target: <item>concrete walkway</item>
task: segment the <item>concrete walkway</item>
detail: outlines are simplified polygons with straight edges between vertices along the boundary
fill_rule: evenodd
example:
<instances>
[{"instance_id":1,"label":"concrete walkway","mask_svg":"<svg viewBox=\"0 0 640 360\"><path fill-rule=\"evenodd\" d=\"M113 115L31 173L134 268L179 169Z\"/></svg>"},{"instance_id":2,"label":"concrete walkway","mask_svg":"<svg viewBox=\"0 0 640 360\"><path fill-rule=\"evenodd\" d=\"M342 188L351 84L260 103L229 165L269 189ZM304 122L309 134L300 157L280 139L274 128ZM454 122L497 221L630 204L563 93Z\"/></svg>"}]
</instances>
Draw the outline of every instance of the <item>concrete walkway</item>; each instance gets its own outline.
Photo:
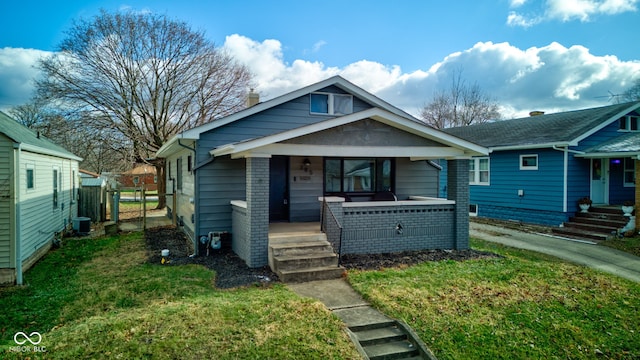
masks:
<instances>
[{"instance_id":1,"label":"concrete walkway","mask_svg":"<svg viewBox=\"0 0 640 360\"><path fill-rule=\"evenodd\" d=\"M534 233L529 233L493 225L470 222L470 237L498 243L512 247L530 250L551 255L575 263L583 265L616 275L640 283L640 257L635 256L618 250L598 245L589 241L575 241Z\"/></svg>"}]
</instances>

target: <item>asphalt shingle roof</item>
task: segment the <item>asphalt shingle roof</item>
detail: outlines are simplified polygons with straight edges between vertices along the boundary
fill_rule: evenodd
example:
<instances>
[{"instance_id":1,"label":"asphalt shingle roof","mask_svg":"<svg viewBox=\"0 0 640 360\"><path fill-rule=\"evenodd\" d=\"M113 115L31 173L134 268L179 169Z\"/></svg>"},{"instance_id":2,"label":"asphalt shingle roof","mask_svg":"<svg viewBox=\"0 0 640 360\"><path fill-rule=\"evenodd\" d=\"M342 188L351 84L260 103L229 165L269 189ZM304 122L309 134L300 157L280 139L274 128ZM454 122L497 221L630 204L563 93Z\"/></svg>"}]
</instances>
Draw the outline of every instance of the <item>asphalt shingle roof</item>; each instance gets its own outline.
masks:
<instances>
[{"instance_id":1,"label":"asphalt shingle roof","mask_svg":"<svg viewBox=\"0 0 640 360\"><path fill-rule=\"evenodd\" d=\"M520 146L556 143L556 144L569 143L595 128L604 122L640 104L640 102L632 102L601 107L528 117L446 129L444 131L450 134L478 144L487 147Z\"/></svg>"},{"instance_id":2,"label":"asphalt shingle roof","mask_svg":"<svg viewBox=\"0 0 640 360\"><path fill-rule=\"evenodd\" d=\"M57 145L44 137L39 135L35 132L19 123L6 114L0 111L0 132L17 143L27 144L41 149L45 153L54 154L72 159L77 159L79 158L62 147Z\"/></svg>"}]
</instances>

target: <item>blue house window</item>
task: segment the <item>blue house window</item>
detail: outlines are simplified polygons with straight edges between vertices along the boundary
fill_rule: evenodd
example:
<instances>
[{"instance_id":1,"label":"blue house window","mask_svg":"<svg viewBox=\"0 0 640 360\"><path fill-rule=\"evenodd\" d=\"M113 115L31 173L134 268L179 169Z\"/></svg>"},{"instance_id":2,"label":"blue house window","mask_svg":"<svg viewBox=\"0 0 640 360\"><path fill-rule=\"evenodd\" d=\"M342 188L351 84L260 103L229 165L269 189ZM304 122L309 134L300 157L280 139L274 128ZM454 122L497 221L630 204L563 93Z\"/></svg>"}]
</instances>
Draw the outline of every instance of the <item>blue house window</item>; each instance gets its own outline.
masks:
<instances>
[{"instance_id":1,"label":"blue house window","mask_svg":"<svg viewBox=\"0 0 640 360\"><path fill-rule=\"evenodd\" d=\"M640 116L637 116L628 115L621 117L619 120L619 130L624 131L636 131L640 130Z\"/></svg>"},{"instance_id":2,"label":"blue house window","mask_svg":"<svg viewBox=\"0 0 640 360\"><path fill-rule=\"evenodd\" d=\"M469 185L490 185L490 159L487 157L482 157L480 158L476 158L469 160Z\"/></svg>"},{"instance_id":3,"label":"blue house window","mask_svg":"<svg viewBox=\"0 0 640 360\"><path fill-rule=\"evenodd\" d=\"M624 158L624 187L635 187L635 160L632 158Z\"/></svg>"},{"instance_id":4,"label":"blue house window","mask_svg":"<svg viewBox=\"0 0 640 360\"><path fill-rule=\"evenodd\" d=\"M530 155L520 155L520 170L538 170L538 156L537 154L534 154Z\"/></svg>"},{"instance_id":5,"label":"blue house window","mask_svg":"<svg viewBox=\"0 0 640 360\"><path fill-rule=\"evenodd\" d=\"M310 93L310 113L315 114L338 115L342 115L351 114L353 111L353 96L346 94L318 93Z\"/></svg>"}]
</instances>

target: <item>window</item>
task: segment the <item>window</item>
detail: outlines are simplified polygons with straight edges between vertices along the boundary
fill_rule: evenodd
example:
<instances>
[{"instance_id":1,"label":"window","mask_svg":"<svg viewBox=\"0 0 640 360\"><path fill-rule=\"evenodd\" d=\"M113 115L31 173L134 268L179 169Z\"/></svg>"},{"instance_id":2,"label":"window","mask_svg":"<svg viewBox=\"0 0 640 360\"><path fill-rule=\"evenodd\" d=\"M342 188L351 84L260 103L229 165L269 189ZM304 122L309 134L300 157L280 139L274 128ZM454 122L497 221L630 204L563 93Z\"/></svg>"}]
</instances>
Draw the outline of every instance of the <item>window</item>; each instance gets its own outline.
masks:
<instances>
[{"instance_id":1,"label":"window","mask_svg":"<svg viewBox=\"0 0 640 360\"><path fill-rule=\"evenodd\" d=\"M476 204L470 204L469 207L469 215L472 216L478 216L478 205Z\"/></svg>"},{"instance_id":2,"label":"window","mask_svg":"<svg viewBox=\"0 0 640 360\"><path fill-rule=\"evenodd\" d=\"M178 190L182 190L182 158L178 158L176 161L176 181L177 185L176 185Z\"/></svg>"},{"instance_id":3,"label":"window","mask_svg":"<svg viewBox=\"0 0 640 360\"><path fill-rule=\"evenodd\" d=\"M58 177L58 169L54 169L53 172L53 207L56 208L58 207L58 193L59 187L58 189L59 184Z\"/></svg>"},{"instance_id":4,"label":"window","mask_svg":"<svg viewBox=\"0 0 640 360\"><path fill-rule=\"evenodd\" d=\"M632 158L624 158L624 187L634 187L635 185L635 160Z\"/></svg>"},{"instance_id":5,"label":"window","mask_svg":"<svg viewBox=\"0 0 640 360\"><path fill-rule=\"evenodd\" d=\"M393 159L375 158L327 158L324 164L324 179L325 193L341 193L345 192L354 193L373 193L378 192L393 191Z\"/></svg>"},{"instance_id":6,"label":"window","mask_svg":"<svg viewBox=\"0 0 640 360\"><path fill-rule=\"evenodd\" d=\"M638 131L640 128L639 124L640 122L640 116L637 116L628 115L621 117L619 120L619 130L624 131Z\"/></svg>"},{"instance_id":7,"label":"window","mask_svg":"<svg viewBox=\"0 0 640 360\"><path fill-rule=\"evenodd\" d=\"M72 177L71 182L72 180L71 193L71 199L72 203L75 202L76 198L76 171L74 170L72 170Z\"/></svg>"},{"instance_id":8,"label":"window","mask_svg":"<svg viewBox=\"0 0 640 360\"><path fill-rule=\"evenodd\" d=\"M34 176L35 176L34 170L34 166L31 164L27 164L26 167L26 185L27 190L31 190L35 189L35 180Z\"/></svg>"},{"instance_id":9,"label":"window","mask_svg":"<svg viewBox=\"0 0 640 360\"><path fill-rule=\"evenodd\" d=\"M520 170L538 170L538 157L537 153L532 155L520 155Z\"/></svg>"},{"instance_id":10,"label":"window","mask_svg":"<svg viewBox=\"0 0 640 360\"><path fill-rule=\"evenodd\" d=\"M312 93L310 96L310 113L315 114L341 115L350 114L353 112L353 96L346 94L316 93Z\"/></svg>"},{"instance_id":11,"label":"window","mask_svg":"<svg viewBox=\"0 0 640 360\"><path fill-rule=\"evenodd\" d=\"M489 185L490 173L490 162L488 157L481 158L475 158L470 160L469 167L469 183L472 185Z\"/></svg>"},{"instance_id":12,"label":"window","mask_svg":"<svg viewBox=\"0 0 640 360\"><path fill-rule=\"evenodd\" d=\"M187 171L190 172L192 171L192 157L190 154L187 158Z\"/></svg>"}]
</instances>

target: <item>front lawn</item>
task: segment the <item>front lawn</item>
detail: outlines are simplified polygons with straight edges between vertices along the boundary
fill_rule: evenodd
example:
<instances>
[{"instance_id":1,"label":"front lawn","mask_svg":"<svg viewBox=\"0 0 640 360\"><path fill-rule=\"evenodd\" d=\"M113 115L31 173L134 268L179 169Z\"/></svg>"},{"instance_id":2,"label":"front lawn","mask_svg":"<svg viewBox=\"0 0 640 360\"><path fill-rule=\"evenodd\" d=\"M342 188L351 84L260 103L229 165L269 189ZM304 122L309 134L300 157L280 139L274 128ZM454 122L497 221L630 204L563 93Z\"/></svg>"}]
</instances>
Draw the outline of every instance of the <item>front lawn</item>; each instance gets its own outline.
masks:
<instances>
[{"instance_id":1,"label":"front lawn","mask_svg":"<svg viewBox=\"0 0 640 360\"><path fill-rule=\"evenodd\" d=\"M231 290L218 290L213 287L215 273L197 265L169 266L148 263L142 233L109 238L65 240L63 248L51 252L25 275L26 287L0 288L0 358L94 359L103 358L203 359L207 358L224 359L252 358L329 359L359 358L341 324L319 303L300 298L282 285L265 288L254 287ZM20 347L13 341L17 332L42 334L42 342L35 347L28 342ZM19 335L17 341L24 342L25 338Z\"/></svg>"},{"instance_id":2,"label":"front lawn","mask_svg":"<svg viewBox=\"0 0 640 360\"><path fill-rule=\"evenodd\" d=\"M640 285L617 277L587 268L566 263L555 258L527 251L509 248L486 242L472 241L473 248L502 254L503 258L482 260L430 262L404 269L387 269L380 271L358 271L349 273L349 281L364 297L387 315L404 320L412 326L439 359L589 359L593 358L640 359Z\"/></svg>"}]
</instances>

